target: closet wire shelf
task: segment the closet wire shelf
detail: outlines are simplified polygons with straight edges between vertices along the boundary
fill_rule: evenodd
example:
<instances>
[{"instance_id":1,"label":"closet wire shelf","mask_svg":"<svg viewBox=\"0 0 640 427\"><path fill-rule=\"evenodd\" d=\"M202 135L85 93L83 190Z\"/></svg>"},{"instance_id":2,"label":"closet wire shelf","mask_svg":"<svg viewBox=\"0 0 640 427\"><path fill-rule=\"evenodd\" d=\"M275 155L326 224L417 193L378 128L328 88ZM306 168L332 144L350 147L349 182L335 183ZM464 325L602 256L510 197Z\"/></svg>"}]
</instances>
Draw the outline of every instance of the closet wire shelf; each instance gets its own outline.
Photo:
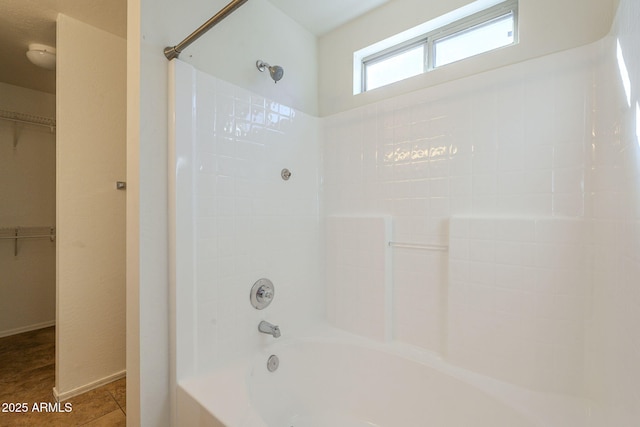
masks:
<instances>
[{"instance_id":1,"label":"closet wire shelf","mask_svg":"<svg viewBox=\"0 0 640 427\"><path fill-rule=\"evenodd\" d=\"M37 239L48 238L51 242L55 241L56 233L55 227L40 226L42 227L8 227L0 228L0 240L14 240L14 256L18 256L18 241L25 239Z\"/></svg>"},{"instance_id":2,"label":"closet wire shelf","mask_svg":"<svg viewBox=\"0 0 640 427\"><path fill-rule=\"evenodd\" d=\"M24 124L48 127L51 133L54 133L56 129L56 122L54 118L51 118L28 114L4 110L0 109L0 120L4 120L13 122L13 146L14 150L17 149L18 142L20 135L18 124Z\"/></svg>"},{"instance_id":3,"label":"closet wire shelf","mask_svg":"<svg viewBox=\"0 0 640 427\"><path fill-rule=\"evenodd\" d=\"M4 110L0 109L0 119L14 122L15 123L21 123L49 127L52 132L55 130L56 125L56 121L52 118L22 113Z\"/></svg>"}]
</instances>

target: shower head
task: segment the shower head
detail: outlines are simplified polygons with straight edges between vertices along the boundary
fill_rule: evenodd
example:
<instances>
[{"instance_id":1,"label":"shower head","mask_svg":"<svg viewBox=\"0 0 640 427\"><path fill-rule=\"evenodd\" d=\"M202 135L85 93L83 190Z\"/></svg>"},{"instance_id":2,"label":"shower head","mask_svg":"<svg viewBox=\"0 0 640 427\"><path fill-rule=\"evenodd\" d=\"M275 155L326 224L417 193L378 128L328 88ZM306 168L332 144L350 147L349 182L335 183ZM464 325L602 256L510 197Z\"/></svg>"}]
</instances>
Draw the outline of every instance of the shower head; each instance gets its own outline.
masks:
<instances>
[{"instance_id":1,"label":"shower head","mask_svg":"<svg viewBox=\"0 0 640 427\"><path fill-rule=\"evenodd\" d=\"M274 84L281 80L284 74L284 69L280 66L272 66L265 62L260 60L256 61L256 66L260 72L264 72L268 68L271 78L274 80Z\"/></svg>"}]
</instances>

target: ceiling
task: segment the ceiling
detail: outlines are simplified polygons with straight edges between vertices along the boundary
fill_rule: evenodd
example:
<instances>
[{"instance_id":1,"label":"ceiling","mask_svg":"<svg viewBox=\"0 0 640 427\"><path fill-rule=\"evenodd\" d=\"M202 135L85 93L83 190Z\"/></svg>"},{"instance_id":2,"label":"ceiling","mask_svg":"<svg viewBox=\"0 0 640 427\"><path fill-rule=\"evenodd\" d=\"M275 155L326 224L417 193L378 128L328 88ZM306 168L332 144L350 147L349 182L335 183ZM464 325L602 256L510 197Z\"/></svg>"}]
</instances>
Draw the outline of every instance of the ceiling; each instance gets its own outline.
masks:
<instances>
[{"instance_id":1,"label":"ceiling","mask_svg":"<svg viewBox=\"0 0 640 427\"><path fill-rule=\"evenodd\" d=\"M26 52L30 43L39 43L56 47L56 17L59 12L121 37L126 37L126 18L127 0L0 0L0 57L2 61L0 68L0 82L55 94L55 72L36 67L27 60ZM389 1L384 0L268 0L315 35L321 35Z\"/></svg>"}]
</instances>

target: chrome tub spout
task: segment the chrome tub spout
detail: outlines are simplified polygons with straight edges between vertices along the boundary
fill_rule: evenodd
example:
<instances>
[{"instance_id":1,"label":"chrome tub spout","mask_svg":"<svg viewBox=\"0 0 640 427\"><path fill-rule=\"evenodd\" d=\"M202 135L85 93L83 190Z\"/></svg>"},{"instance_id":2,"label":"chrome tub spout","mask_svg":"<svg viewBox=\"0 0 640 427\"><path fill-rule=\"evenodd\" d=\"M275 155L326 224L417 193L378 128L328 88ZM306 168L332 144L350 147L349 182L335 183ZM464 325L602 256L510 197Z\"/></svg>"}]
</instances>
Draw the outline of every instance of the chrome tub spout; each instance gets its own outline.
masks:
<instances>
[{"instance_id":1,"label":"chrome tub spout","mask_svg":"<svg viewBox=\"0 0 640 427\"><path fill-rule=\"evenodd\" d=\"M279 327L270 323L265 321L261 321L258 327L259 332L266 334L272 335L275 339L276 338L280 337L281 333Z\"/></svg>"}]
</instances>

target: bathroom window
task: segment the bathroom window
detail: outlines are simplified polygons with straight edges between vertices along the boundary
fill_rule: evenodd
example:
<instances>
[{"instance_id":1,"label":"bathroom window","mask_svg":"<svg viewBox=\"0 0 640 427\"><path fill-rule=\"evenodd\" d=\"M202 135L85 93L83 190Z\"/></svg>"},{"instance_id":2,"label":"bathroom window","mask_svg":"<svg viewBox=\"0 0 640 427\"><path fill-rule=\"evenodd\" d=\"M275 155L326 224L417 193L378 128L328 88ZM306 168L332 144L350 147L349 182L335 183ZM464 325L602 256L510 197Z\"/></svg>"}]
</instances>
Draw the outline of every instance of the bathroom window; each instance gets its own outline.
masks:
<instances>
[{"instance_id":1,"label":"bathroom window","mask_svg":"<svg viewBox=\"0 0 640 427\"><path fill-rule=\"evenodd\" d=\"M372 59L366 62L365 66L366 80L366 90L373 89L423 73L426 53L424 43L420 43L416 46L411 46L408 48L395 50L388 55Z\"/></svg>"},{"instance_id":2,"label":"bathroom window","mask_svg":"<svg viewBox=\"0 0 640 427\"><path fill-rule=\"evenodd\" d=\"M498 3L490 0L479 0L469 5L354 53L354 94L360 93L393 83L469 57L517 43L517 0L510 0Z\"/></svg>"}]
</instances>

